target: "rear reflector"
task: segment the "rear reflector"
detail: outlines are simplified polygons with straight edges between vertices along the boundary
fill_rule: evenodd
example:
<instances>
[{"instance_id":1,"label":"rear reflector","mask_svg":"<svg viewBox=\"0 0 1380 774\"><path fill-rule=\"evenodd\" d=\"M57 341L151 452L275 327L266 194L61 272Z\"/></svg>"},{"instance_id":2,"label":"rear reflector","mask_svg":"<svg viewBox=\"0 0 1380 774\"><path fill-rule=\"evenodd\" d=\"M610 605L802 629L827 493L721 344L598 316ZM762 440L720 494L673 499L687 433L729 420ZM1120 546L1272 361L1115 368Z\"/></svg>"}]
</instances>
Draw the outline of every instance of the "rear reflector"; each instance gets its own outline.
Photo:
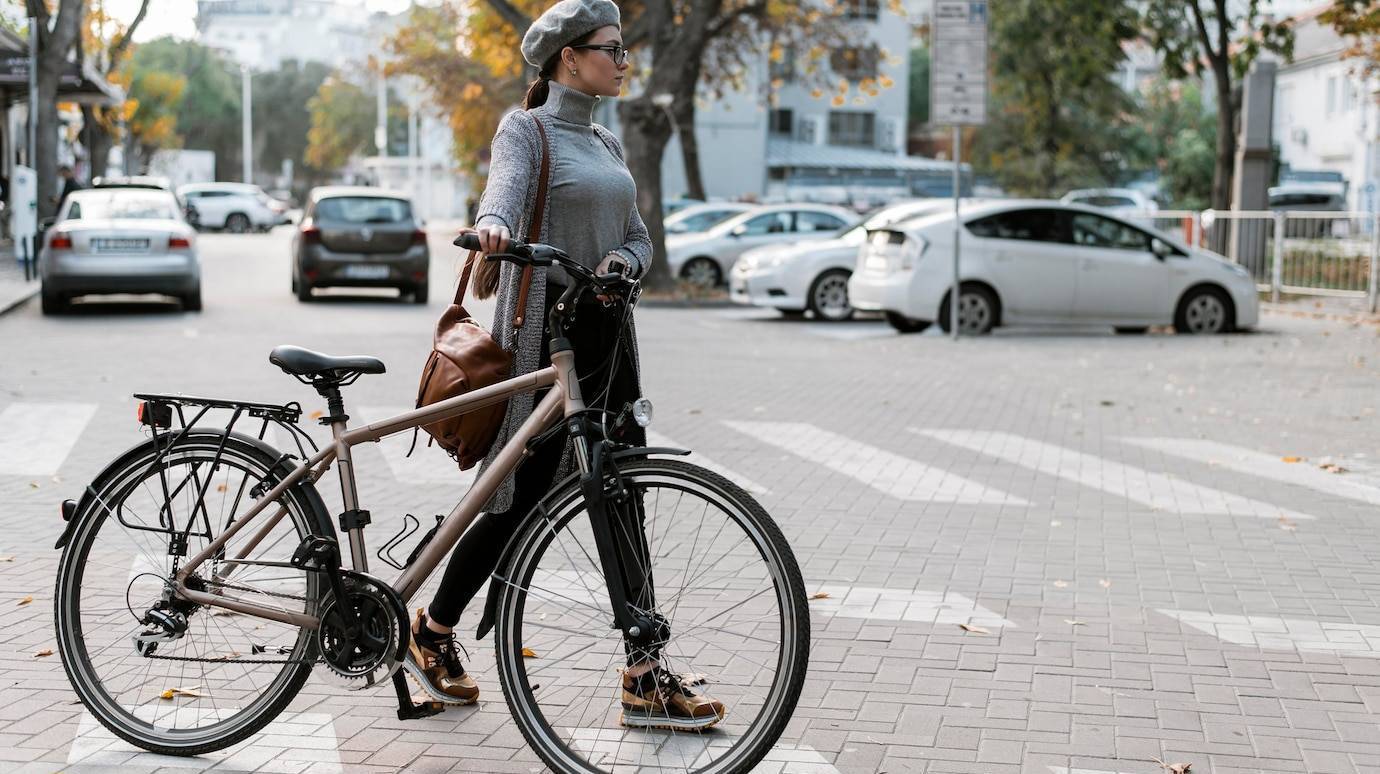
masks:
<instances>
[{"instance_id":1,"label":"rear reflector","mask_svg":"<svg viewBox=\"0 0 1380 774\"><path fill-rule=\"evenodd\" d=\"M50 249L72 249L73 245L71 238L67 233L62 232L58 232L53 234L49 243Z\"/></svg>"},{"instance_id":2,"label":"rear reflector","mask_svg":"<svg viewBox=\"0 0 1380 774\"><path fill-rule=\"evenodd\" d=\"M191 247L191 243L189 239L184 237L170 237L168 244L169 249L188 249Z\"/></svg>"},{"instance_id":3,"label":"rear reflector","mask_svg":"<svg viewBox=\"0 0 1380 774\"><path fill-rule=\"evenodd\" d=\"M301 229L301 237L304 244L319 244L321 241L321 230L313 225Z\"/></svg>"},{"instance_id":4,"label":"rear reflector","mask_svg":"<svg viewBox=\"0 0 1380 774\"><path fill-rule=\"evenodd\" d=\"M137 409L137 416L140 423L147 426L159 428L170 428L172 420L172 405L148 402L141 402Z\"/></svg>"},{"instance_id":5,"label":"rear reflector","mask_svg":"<svg viewBox=\"0 0 1380 774\"><path fill-rule=\"evenodd\" d=\"M74 514L77 506L76 502L70 499L62 501L60 508L61 517L64 522L69 522Z\"/></svg>"}]
</instances>

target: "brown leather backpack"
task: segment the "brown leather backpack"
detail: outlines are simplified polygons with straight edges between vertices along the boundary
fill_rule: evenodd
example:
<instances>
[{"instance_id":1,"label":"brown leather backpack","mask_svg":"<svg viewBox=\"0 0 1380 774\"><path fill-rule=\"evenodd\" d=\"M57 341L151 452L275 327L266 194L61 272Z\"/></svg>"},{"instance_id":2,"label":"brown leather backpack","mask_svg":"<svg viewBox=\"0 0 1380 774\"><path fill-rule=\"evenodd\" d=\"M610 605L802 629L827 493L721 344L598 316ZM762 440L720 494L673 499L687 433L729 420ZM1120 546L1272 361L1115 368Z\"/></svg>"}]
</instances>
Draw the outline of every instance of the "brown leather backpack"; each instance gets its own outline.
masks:
<instances>
[{"instance_id":1,"label":"brown leather backpack","mask_svg":"<svg viewBox=\"0 0 1380 774\"><path fill-rule=\"evenodd\" d=\"M422 372L416 404L418 409L507 379L511 374L512 356L498 344L489 331L464 309L463 302L472 274L484 259L477 251L470 251L453 302L442 315L436 326L432 351ZM504 419L508 405L506 401L423 426L435 442L454 457L462 470L473 467L485 457L495 441ZM527 242L538 242L541 236L542 212L549 181L549 148L544 126L537 120L542 146L539 186ZM521 278L513 328L522 328L532 272L531 266L526 266Z\"/></svg>"}]
</instances>

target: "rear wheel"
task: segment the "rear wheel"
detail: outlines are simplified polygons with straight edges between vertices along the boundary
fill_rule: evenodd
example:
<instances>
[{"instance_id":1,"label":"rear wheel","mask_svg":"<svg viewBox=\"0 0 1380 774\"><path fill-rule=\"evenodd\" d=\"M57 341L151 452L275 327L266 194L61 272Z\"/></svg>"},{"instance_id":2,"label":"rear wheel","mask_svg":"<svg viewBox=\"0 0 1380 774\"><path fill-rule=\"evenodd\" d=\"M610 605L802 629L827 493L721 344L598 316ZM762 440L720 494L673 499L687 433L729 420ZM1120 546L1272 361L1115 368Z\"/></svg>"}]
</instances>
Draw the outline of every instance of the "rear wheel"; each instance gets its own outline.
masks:
<instances>
[{"instance_id":1,"label":"rear wheel","mask_svg":"<svg viewBox=\"0 0 1380 774\"><path fill-rule=\"evenodd\" d=\"M306 279L300 275L294 276L293 290L300 302L306 303L312 301L312 287Z\"/></svg>"},{"instance_id":2,"label":"rear wheel","mask_svg":"<svg viewBox=\"0 0 1380 774\"><path fill-rule=\"evenodd\" d=\"M512 714L532 748L557 772L673 771L678 772L748 772L771 750L793 712L806 675L811 629L804 587L792 551L771 517L746 492L716 474L677 460L643 459L620 465L623 482L634 496L612 509L615 540L637 543L624 555L643 592L629 601L654 624L654 642L631 644L614 628L605 578L579 483L555 493L525 522L500 582L495 634L500 680ZM670 724L672 716L625 717L619 688L629 651L641 659L649 650L653 659L701 695L723 702L726 711L710 731L661 730L623 725L650 720Z\"/></svg>"},{"instance_id":3,"label":"rear wheel","mask_svg":"<svg viewBox=\"0 0 1380 774\"><path fill-rule=\"evenodd\" d=\"M251 227L251 223L247 215L240 213L232 213L227 218L225 224L225 229L232 233L240 234L248 232Z\"/></svg>"},{"instance_id":4,"label":"rear wheel","mask_svg":"<svg viewBox=\"0 0 1380 774\"><path fill-rule=\"evenodd\" d=\"M414 287L411 293L413 303L420 305L424 305L428 302L429 290L429 283L423 283Z\"/></svg>"},{"instance_id":5,"label":"rear wheel","mask_svg":"<svg viewBox=\"0 0 1380 774\"><path fill-rule=\"evenodd\" d=\"M817 319L834 322L849 320L853 315L854 311L849 302L848 287L850 272L840 269L834 269L823 273L815 279L810 288L808 298L809 308L815 315Z\"/></svg>"},{"instance_id":6,"label":"rear wheel","mask_svg":"<svg viewBox=\"0 0 1380 774\"><path fill-rule=\"evenodd\" d=\"M201 288L199 286L192 292L182 297L182 303L184 311L195 312L202 311L203 307L202 302Z\"/></svg>"},{"instance_id":7,"label":"rear wheel","mask_svg":"<svg viewBox=\"0 0 1380 774\"><path fill-rule=\"evenodd\" d=\"M959 302L959 330L962 335L976 336L989 333L996 326L998 304L997 300L991 292L981 286L966 285L960 287ZM946 297L940 308L939 321L942 330L946 333L951 332L950 298Z\"/></svg>"},{"instance_id":8,"label":"rear wheel","mask_svg":"<svg viewBox=\"0 0 1380 774\"><path fill-rule=\"evenodd\" d=\"M885 316L886 320L893 328L902 333L917 333L922 332L930 327L932 323L927 321L916 320L892 311L886 311Z\"/></svg>"},{"instance_id":9,"label":"rear wheel","mask_svg":"<svg viewBox=\"0 0 1380 774\"><path fill-rule=\"evenodd\" d=\"M722 280L722 274L718 265L713 259L706 257L698 257L690 260L682 267L681 276L686 282L701 288L713 288L719 286Z\"/></svg>"},{"instance_id":10,"label":"rear wheel","mask_svg":"<svg viewBox=\"0 0 1380 774\"><path fill-rule=\"evenodd\" d=\"M50 291L45 287L40 290L40 302L42 315L56 315L66 311L68 305L58 293Z\"/></svg>"},{"instance_id":11,"label":"rear wheel","mask_svg":"<svg viewBox=\"0 0 1380 774\"><path fill-rule=\"evenodd\" d=\"M313 632L301 627L196 604L169 594L174 573L252 507L255 488L270 488L280 477L276 452L247 438L231 435L218 457L222 433L193 431L169 448L166 435L133 448L93 483L74 517L75 527L58 566L55 610L58 647L64 667L79 698L102 724L129 743L162 754L197 755L231 746L266 726L287 706L307 678L317 655ZM219 554L197 568L187 583L210 593L288 612L314 615L319 591L317 574L285 564L308 534L332 535L330 523L318 495L297 486L272 503ZM176 550L172 526L178 534L187 529L185 551ZM164 626L147 616L160 611Z\"/></svg>"}]
</instances>

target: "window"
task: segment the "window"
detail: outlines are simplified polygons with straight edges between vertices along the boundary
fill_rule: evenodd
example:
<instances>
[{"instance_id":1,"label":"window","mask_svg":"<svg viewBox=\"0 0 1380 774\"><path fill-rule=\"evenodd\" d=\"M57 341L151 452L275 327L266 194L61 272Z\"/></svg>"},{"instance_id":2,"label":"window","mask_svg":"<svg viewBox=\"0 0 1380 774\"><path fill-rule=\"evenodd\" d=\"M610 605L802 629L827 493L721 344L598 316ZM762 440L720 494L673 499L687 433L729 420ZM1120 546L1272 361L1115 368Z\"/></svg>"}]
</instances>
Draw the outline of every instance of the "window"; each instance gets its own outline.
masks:
<instances>
[{"instance_id":1,"label":"window","mask_svg":"<svg viewBox=\"0 0 1380 774\"><path fill-rule=\"evenodd\" d=\"M837 217L826 213L811 211L797 211L796 216L796 232L819 232L823 231L834 232L844 227L845 222Z\"/></svg>"},{"instance_id":2,"label":"window","mask_svg":"<svg viewBox=\"0 0 1380 774\"><path fill-rule=\"evenodd\" d=\"M829 115L829 144L852 147L871 148L875 146L875 114L870 112L848 111L831 111Z\"/></svg>"},{"instance_id":3,"label":"window","mask_svg":"<svg viewBox=\"0 0 1380 774\"><path fill-rule=\"evenodd\" d=\"M82 216L80 203L73 201L70 205L64 219L69 220L79 220Z\"/></svg>"},{"instance_id":4,"label":"window","mask_svg":"<svg viewBox=\"0 0 1380 774\"><path fill-rule=\"evenodd\" d=\"M876 21L879 17L881 0L846 0L845 5L844 17L848 19L862 19Z\"/></svg>"},{"instance_id":5,"label":"window","mask_svg":"<svg viewBox=\"0 0 1380 774\"><path fill-rule=\"evenodd\" d=\"M354 223L397 223L411 220L411 210L408 202L399 199L379 197L333 197L320 200L316 208L316 216L318 220Z\"/></svg>"},{"instance_id":6,"label":"window","mask_svg":"<svg viewBox=\"0 0 1380 774\"><path fill-rule=\"evenodd\" d=\"M789 136L793 134L793 127L794 123L793 110L788 108L778 108L771 111L769 119L769 130L771 134Z\"/></svg>"},{"instance_id":7,"label":"window","mask_svg":"<svg viewBox=\"0 0 1380 774\"><path fill-rule=\"evenodd\" d=\"M791 228L791 212L773 212L749 219L744 225L745 229L742 233L746 236L756 236L789 232Z\"/></svg>"},{"instance_id":8,"label":"window","mask_svg":"<svg viewBox=\"0 0 1380 774\"><path fill-rule=\"evenodd\" d=\"M830 53L830 66L832 71L838 75L853 81L858 81L868 78L875 78L879 75L880 49L875 45L861 48L849 47L836 49Z\"/></svg>"},{"instance_id":9,"label":"window","mask_svg":"<svg viewBox=\"0 0 1380 774\"><path fill-rule=\"evenodd\" d=\"M1084 213L1075 213L1071 220L1071 232L1074 244L1084 246L1148 252L1150 248L1150 236L1144 232L1122 223L1096 215Z\"/></svg>"},{"instance_id":10,"label":"window","mask_svg":"<svg viewBox=\"0 0 1380 774\"><path fill-rule=\"evenodd\" d=\"M1068 242L1067 233L1067 215L1064 211L1043 209L1030 209L1001 213L976 220L967 224L967 228L975 237L1050 242Z\"/></svg>"},{"instance_id":11,"label":"window","mask_svg":"<svg viewBox=\"0 0 1380 774\"><path fill-rule=\"evenodd\" d=\"M1329 116L1334 115L1337 109L1337 78L1333 76L1327 79L1326 92L1326 114Z\"/></svg>"},{"instance_id":12,"label":"window","mask_svg":"<svg viewBox=\"0 0 1380 774\"><path fill-rule=\"evenodd\" d=\"M157 219L176 220L181 219L173 195L150 192L128 191L114 191L106 195L87 195L82 197L81 202L73 201L68 212L68 219L77 219L83 217L98 219Z\"/></svg>"},{"instance_id":13,"label":"window","mask_svg":"<svg viewBox=\"0 0 1380 774\"><path fill-rule=\"evenodd\" d=\"M796 81L796 70L797 50L794 44L789 44L782 47L782 56L780 61L771 61L769 65L770 79L775 80L779 79L786 83L790 83Z\"/></svg>"}]
</instances>

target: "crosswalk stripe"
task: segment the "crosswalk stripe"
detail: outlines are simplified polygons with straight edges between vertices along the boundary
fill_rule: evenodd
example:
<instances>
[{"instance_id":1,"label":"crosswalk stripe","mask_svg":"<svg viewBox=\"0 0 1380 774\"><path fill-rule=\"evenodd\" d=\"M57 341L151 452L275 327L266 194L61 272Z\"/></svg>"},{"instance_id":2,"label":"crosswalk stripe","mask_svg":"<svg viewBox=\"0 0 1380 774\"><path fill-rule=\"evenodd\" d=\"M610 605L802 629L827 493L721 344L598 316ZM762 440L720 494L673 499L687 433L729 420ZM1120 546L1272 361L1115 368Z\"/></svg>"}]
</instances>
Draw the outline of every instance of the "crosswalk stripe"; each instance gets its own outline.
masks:
<instances>
[{"instance_id":1,"label":"crosswalk stripe","mask_svg":"<svg viewBox=\"0 0 1380 774\"><path fill-rule=\"evenodd\" d=\"M1223 514L1275 519L1312 520L1313 516L1196 484L1165 474L1152 472L1050 444L1007 433L986 431L921 429L911 428L912 432L1046 474L1051 475L1137 502L1153 509L1186 514L1218 515Z\"/></svg>"},{"instance_id":2,"label":"crosswalk stripe","mask_svg":"<svg viewBox=\"0 0 1380 774\"><path fill-rule=\"evenodd\" d=\"M687 459L690 462L719 474L751 493L762 495L769 494L770 490L765 486L733 470L698 452L693 452ZM652 447L689 448L672 439L655 431L647 430L646 434L648 446Z\"/></svg>"},{"instance_id":3,"label":"crosswalk stripe","mask_svg":"<svg viewBox=\"0 0 1380 774\"><path fill-rule=\"evenodd\" d=\"M661 735L631 734L621 729L582 728L578 729L560 728L561 735L569 737L574 749L597 766L614 770L670 767L687 770L707 767L729 750L732 741L708 735L673 734L668 738ZM839 774L839 770L811 746L778 744L753 769L754 774Z\"/></svg>"},{"instance_id":4,"label":"crosswalk stripe","mask_svg":"<svg viewBox=\"0 0 1380 774\"><path fill-rule=\"evenodd\" d=\"M451 457L435 445L428 446L429 436L423 431L419 431L415 450L409 458L407 453L412 444L413 432L400 433L383 439L377 444L396 480L403 483L424 484L442 484L456 487L458 491L464 491L472 484L478 474L478 466L462 471ZM366 423L378 422L413 409L405 406L364 406L360 409Z\"/></svg>"},{"instance_id":5,"label":"crosswalk stripe","mask_svg":"<svg viewBox=\"0 0 1380 774\"><path fill-rule=\"evenodd\" d=\"M1232 644L1271 650L1294 650L1302 652L1324 652L1355 656L1380 657L1380 625L1349 624L1314 620L1255 616L1219 615L1203 612L1166 609L1158 609L1159 613L1175 619L1188 626Z\"/></svg>"},{"instance_id":6,"label":"crosswalk stripe","mask_svg":"<svg viewBox=\"0 0 1380 774\"><path fill-rule=\"evenodd\" d=\"M33 403L21 402L11 404L0 413L0 475L53 475L57 473L97 410L97 405L89 403Z\"/></svg>"},{"instance_id":7,"label":"crosswalk stripe","mask_svg":"<svg viewBox=\"0 0 1380 774\"><path fill-rule=\"evenodd\" d=\"M945 471L806 423L750 421L725 421L728 427L853 479L873 489L900 500L995 505L1029 505L1023 499Z\"/></svg>"},{"instance_id":8,"label":"crosswalk stripe","mask_svg":"<svg viewBox=\"0 0 1380 774\"><path fill-rule=\"evenodd\" d=\"M141 772L164 769L250 771L268 770L321 772L325 774L343 771L332 715L325 713L284 713L247 741L230 748L193 757L167 756L141 750L118 738L95 719L88 711L82 714L68 757L67 765L117 774L124 771Z\"/></svg>"},{"instance_id":9,"label":"crosswalk stripe","mask_svg":"<svg viewBox=\"0 0 1380 774\"><path fill-rule=\"evenodd\" d=\"M955 625L968 624L996 628L1000 627L1015 628L1015 624L963 595L948 591L912 590L826 585L818 591L827 596L816 596L811 602L812 611L835 617Z\"/></svg>"},{"instance_id":10,"label":"crosswalk stripe","mask_svg":"<svg viewBox=\"0 0 1380 774\"><path fill-rule=\"evenodd\" d=\"M1051 774L1123 774L1122 772L1116 771L1079 768L1071 768L1059 766L1046 766Z\"/></svg>"},{"instance_id":11,"label":"crosswalk stripe","mask_svg":"<svg viewBox=\"0 0 1380 774\"><path fill-rule=\"evenodd\" d=\"M1282 457L1233 445L1203 439L1126 437L1121 439L1128 443L1156 450L1171 455L1225 468L1250 475L1267 478L1374 505L1380 505L1380 488L1349 480L1343 475L1327 472L1307 463L1285 462Z\"/></svg>"}]
</instances>

